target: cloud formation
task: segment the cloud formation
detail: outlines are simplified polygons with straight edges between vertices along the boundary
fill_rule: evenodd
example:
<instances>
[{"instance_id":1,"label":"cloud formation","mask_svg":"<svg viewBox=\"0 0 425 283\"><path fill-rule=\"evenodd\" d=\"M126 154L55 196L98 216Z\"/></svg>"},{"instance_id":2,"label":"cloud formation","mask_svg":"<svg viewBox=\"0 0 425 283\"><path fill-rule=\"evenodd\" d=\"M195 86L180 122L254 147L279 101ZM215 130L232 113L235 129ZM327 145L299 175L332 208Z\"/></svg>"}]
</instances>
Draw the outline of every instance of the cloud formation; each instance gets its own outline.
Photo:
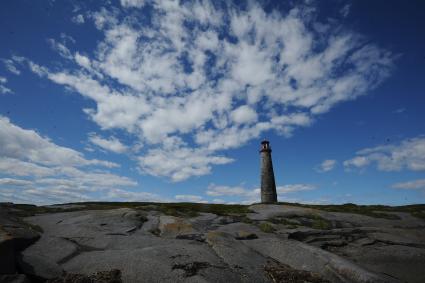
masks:
<instances>
[{"instance_id":1,"label":"cloud formation","mask_svg":"<svg viewBox=\"0 0 425 283\"><path fill-rule=\"evenodd\" d=\"M238 197L241 203L246 204L256 203L260 202L261 190L260 188L251 189L247 189L242 186L233 186L217 185L213 183L208 186L206 191L206 195L213 197ZM314 190L316 189L316 186L309 184L287 184L289 185L279 186L276 189L278 196L278 200L283 201L281 200L286 199L286 194L294 193L298 192ZM222 201L222 199L219 200Z\"/></svg>"},{"instance_id":2,"label":"cloud formation","mask_svg":"<svg viewBox=\"0 0 425 283\"><path fill-rule=\"evenodd\" d=\"M0 178L0 198L4 201L22 202L42 204L51 203L59 203L75 201L102 200L121 200L134 199L137 195L139 200L154 199L159 200L158 196L140 192L136 193L128 192L118 188L131 188L137 186L137 182L127 177L117 175L108 171L110 167L115 168L117 164L102 160L85 158L83 154L75 150L58 145L33 130L24 129L14 124L7 118L0 116L0 168L1 176L9 176Z\"/></svg>"},{"instance_id":3,"label":"cloud formation","mask_svg":"<svg viewBox=\"0 0 425 283\"><path fill-rule=\"evenodd\" d=\"M309 184L290 184L286 185L277 187L277 193L279 194L283 194L297 192L304 191L308 191L316 189L316 186Z\"/></svg>"},{"instance_id":4,"label":"cloud formation","mask_svg":"<svg viewBox=\"0 0 425 283\"><path fill-rule=\"evenodd\" d=\"M333 170L337 162L336 160L328 159L326 160L324 160L318 167L317 165L316 171L320 172L321 173L327 172Z\"/></svg>"},{"instance_id":5,"label":"cloud formation","mask_svg":"<svg viewBox=\"0 0 425 283\"><path fill-rule=\"evenodd\" d=\"M71 18L71 21L75 23L76 24L81 24L85 23L85 20L83 15L81 14L79 14Z\"/></svg>"},{"instance_id":6,"label":"cloud formation","mask_svg":"<svg viewBox=\"0 0 425 283\"><path fill-rule=\"evenodd\" d=\"M115 153L123 153L127 151L129 147L120 142L117 138L113 136L109 138L106 139L99 136L94 133L93 133L89 135L89 141L93 144L108 151L111 151Z\"/></svg>"},{"instance_id":7,"label":"cloud formation","mask_svg":"<svg viewBox=\"0 0 425 283\"><path fill-rule=\"evenodd\" d=\"M94 159L91 160L85 159L81 153L69 148L59 146L53 143L47 138L41 136L33 130L29 130L23 129L11 123L8 118L0 116L0 158L11 158L23 161L28 161L37 164L48 166L56 165L69 166L74 166L97 165L105 166L110 168L119 166L119 165L111 162Z\"/></svg>"},{"instance_id":8,"label":"cloud formation","mask_svg":"<svg viewBox=\"0 0 425 283\"><path fill-rule=\"evenodd\" d=\"M425 190L425 179L419 179L417 180L412 181L397 183L393 185L392 184L392 188L398 189L409 190Z\"/></svg>"},{"instance_id":9,"label":"cloud formation","mask_svg":"<svg viewBox=\"0 0 425 283\"><path fill-rule=\"evenodd\" d=\"M344 161L344 166L348 169L358 168L359 169L364 168L370 165L376 165L377 169L381 171L399 171L403 170L420 171L425 171L425 137L421 136L402 140L399 144L381 145L371 148L362 149L356 153L356 156L351 159Z\"/></svg>"},{"instance_id":10,"label":"cloud formation","mask_svg":"<svg viewBox=\"0 0 425 283\"><path fill-rule=\"evenodd\" d=\"M15 75L20 75L21 73L21 71L17 68L16 63L20 63L19 62L17 57L13 56L12 59L1 59L6 69L11 73Z\"/></svg>"},{"instance_id":11,"label":"cloud formation","mask_svg":"<svg viewBox=\"0 0 425 283\"><path fill-rule=\"evenodd\" d=\"M219 2L197 2L120 0L123 10L103 8L87 17L103 35L103 39L90 54L68 48L63 41L50 41L51 47L72 64L62 69L32 63L31 68L38 75L71 89L96 103L96 107L83 110L103 130L123 130L146 146L137 159L143 172L177 181L210 173L213 165L228 163L234 161L222 155L222 151L238 147L270 130L285 136L291 135L294 129L311 125L316 116L328 111L337 104L366 94L389 76L393 67L394 57L391 53L369 42L360 35L340 28L335 21L322 22L318 29L315 7L294 7L285 12L275 11L268 13L258 4L251 2L242 8ZM145 17L138 9L150 6L150 17Z\"/></svg>"},{"instance_id":12,"label":"cloud formation","mask_svg":"<svg viewBox=\"0 0 425 283\"><path fill-rule=\"evenodd\" d=\"M177 201L182 202L192 202L203 203L207 203L207 201L203 199L203 197L202 196L194 195L176 195L175 198Z\"/></svg>"},{"instance_id":13,"label":"cloud formation","mask_svg":"<svg viewBox=\"0 0 425 283\"><path fill-rule=\"evenodd\" d=\"M4 85L7 83L7 79L5 77L1 77L0 75L0 94L14 93L12 92L13 91Z\"/></svg>"}]
</instances>

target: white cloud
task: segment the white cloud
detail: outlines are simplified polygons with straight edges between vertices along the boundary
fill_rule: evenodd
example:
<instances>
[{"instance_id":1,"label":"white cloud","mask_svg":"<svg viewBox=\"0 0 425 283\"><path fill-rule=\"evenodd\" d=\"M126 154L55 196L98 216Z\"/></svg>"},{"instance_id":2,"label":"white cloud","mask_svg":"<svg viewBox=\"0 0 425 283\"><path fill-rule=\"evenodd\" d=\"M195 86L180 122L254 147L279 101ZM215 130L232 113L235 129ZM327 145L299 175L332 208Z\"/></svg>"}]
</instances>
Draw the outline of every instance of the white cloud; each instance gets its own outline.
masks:
<instances>
[{"instance_id":1,"label":"white cloud","mask_svg":"<svg viewBox=\"0 0 425 283\"><path fill-rule=\"evenodd\" d=\"M62 72L60 73L52 73L48 74L49 79L59 84L72 87L77 91L84 96L97 101L97 109L84 109L89 116L104 129L121 128L126 130L131 133L135 130L139 117L146 114L149 110L144 97L123 94L118 91L111 90L108 86L102 85L97 81L82 74L77 76Z\"/></svg>"},{"instance_id":2,"label":"white cloud","mask_svg":"<svg viewBox=\"0 0 425 283\"><path fill-rule=\"evenodd\" d=\"M48 73L47 68L46 68L34 63L34 62L28 60L28 65L31 71L40 76L44 76Z\"/></svg>"},{"instance_id":3,"label":"white cloud","mask_svg":"<svg viewBox=\"0 0 425 283\"><path fill-rule=\"evenodd\" d=\"M42 166L32 163L23 161L13 158L6 158L0 156L0 171L4 173L4 174L8 174L16 176L45 176L54 175L54 170L48 167Z\"/></svg>"},{"instance_id":4,"label":"white cloud","mask_svg":"<svg viewBox=\"0 0 425 283\"><path fill-rule=\"evenodd\" d=\"M145 192L134 192L126 190L118 189L113 189L108 191L107 196L109 199L113 199L119 201L132 201L132 202L136 201L157 202L168 202L171 201L167 199L159 196L159 195L151 193Z\"/></svg>"},{"instance_id":5,"label":"white cloud","mask_svg":"<svg viewBox=\"0 0 425 283\"><path fill-rule=\"evenodd\" d=\"M125 7L135 7L140 8L144 6L146 1L147 0L120 0L122 6Z\"/></svg>"},{"instance_id":6,"label":"white cloud","mask_svg":"<svg viewBox=\"0 0 425 283\"><path fill-rule=\"evenodd\" d=\"M397 183L392 185L392 188L398 189L411 190L425 190L425 179L419 179L417 180L412 181Z\"/></svg>"},{"instance_id":7,"label":"white cloud","mask_svg":"<svg viewBox=\"0 0 425 283\"><path fill-rule=\"evenodd\" d=\"M28 161L39 164L44 165L83 166L88 165L99 165L109 167L116 167L119 165L111 162L93 159L91 160L85 159L81 153L69 148L59 146L53 143L47 138L41 136L33 130L29 130L23 129L11 123L8 118L0 116L0 156L2 157L19 159L24 161Z\"/></svg>"},{"instance_id":8,"label":"white cloud","mask_svg":"<svg viewBox=\"0 0 425 283\"><path fill-rule=\"evenodd\" d=\"M405 169L415 171L425 171L425 138L421 136L403 140L398 144L394 145L381 145L376 147L363 149L357 152L354 158L344 161L344 166L349 169L352 168L363 168L371 164L376 164L378 169L382 171L400 171Z\"/></svg>"},{"instance_id":9,"label":"white cloud","mask_svg":"<svg viewBox=\"0 0 425 283\"><path fill-rule=\"evenodd\" d=\"M406 112L406 108L402 107L403 108L399 108L393 111L394 114L401 114L405 112Z\"/></svg>"},{"instance_id":10,"label":"white cloud","mask_svg":"<svg viewBox=\"0 0 425 283\"><path fill-rule=\"evenodd\" d=\"M278 195L280 194L284 194L297 192L304 191L315 190L316 188L316 186L309 184L288 184L290 185L279 186L276 188Z\"/></svg>"},{"instance_id":11,"label":"white cloud","mask_svg":"<svg viewBox=\"0 0 425 283\"><path fill-rule=\"evenodd\" d=\"M13 186L23 186L30 185L32 182L25 180L10 178L0 178L0 186L6 186L4 185Z\"/></svg>"},{"instance_id":12,"label":"white cloud","mask_svg":"<svg viewBox=\"0 0 425 283\"><path fill-rule=\"evenodd\" d=\"M82 14L78 14L71 18L71 21L77 24L81 24L85 23L85 20L83 15Z\"/></svg>"},{"instance_id":13,"label":"white cloud","mask_svg":"<svg viewBox=\"0 0 425 283\"><path fill-rule=\"evenodd\" d=\"M139 164L141 169L148 174L155 176L164 176L168 177L175 182L184 180L192 176L201 176L210 173L211 169L211 165L220 164L226 164L232 162L233 160L227 157L211 155L208 151L188 148L188 147L173 146L165 149L149 149L144 156L139 157Z\"/></svg>"},{"instance_id":14,"label":"white cloud","mask_svg":"<svg viewBox=\"0 0 425 283\"><path fill-rule=\"evenodd\" d=\"M0 179L0 195L4 200L46 204L44 203L79 201L93 199L92 193L100 191L108 196L110 200L114 200L114 194L117 190L126 191L118 188L124 188L138 186L137 182L127 177L117 175L103 169L99 170L98 166L109 168L117 167L118 165L108 161L93 159L86 159L83 154L75 150L57 145L47 138L42 136L33 130L24 129L11 123L9 119L0 116L0 172L8 177ZM8 190L13 187L13 191Z\"/></svg>"},{"instance_id":15,"label":"white cloud","mask_svg":"<svg viewBox=\"0 0 425 283\"><path fill-rule=\"evenodd\" d=\"M75 61L81 66L87 69L90 69L91 65L90 60L89 58L85 56L80 54L77 52L74 57L75 57Z\"/></svg>"},{"instance_id":16,"label":"white cloud","mask_svg":"<svg viewBox=\"0 0 425 283\"><path fill-rule=\"evenodd\" d=\"M70 180L58 180L53 182L43 182L39 183L33 182L27 185L16 186L12 189L10 189L6 186L1 185L0 198L4 201L8 201L22 203L40 204L41 205L59 203L77 202L86 201L142 201L163 202L170 201L153 193L145 192L124 190L112 187L103 187L103 188L88 186L77 186ZM97 192L99 193L97 196L92 194Z\"/></svg>"},{"instance_id":17,"label":"white cloud","mask_svg":"<svg viewBox=\"0 0 425 283\"><path fill-rule=\"evenodd\" d=\"M328 111L335 105L367 94L389 76L393 67L394 56L389 52L340 27L338 22L331 21L316 23L315 9L300 9L295 7L285 14L275 11L267 14L260 5L252 2L243 10L233 5L221 6L209 1L195 2L121 0L121 6L138 8L150 6L152 14L141 23L136 15L125 10L103 8L99 11L88 15L85 20L91 20L103 35L94 52L75 52L73 56L63 41L49 40L55 51L75 64L61 70L40 66L33 71L94 101L97 106L83 110L102 129L115 129L124 130L141 144L147 145L137 159L143 172L177 181L210 173L213 165L230 163L231 159L222 156L221 151L240 146L270 130L289 137L296 128L310 126L317 116ZM320 23L321 29L310 29Z\"/></svg>"},{"instance_id":18,"label":"white cloud","mask_svg":"<svg viewBox=\"0 0 425 283\"><path fill-rule=\"evenodd\" d=\"M233 121L238 124L242 124L256 122L258 117L257 118L257 113L250 107L246 105L244 105L239 107L231 112L231 116Z\"/></svg>"},{"instance_id":19,"label":"white cloud","mask_svg":"<svg viewBox=\"0 0 425 283\"><path fill-rule=\"evenodd\" d=\"M238 186L234 187L228 186L218 186L214 184L210 184L207 189L206 194L210 196L241 196L245 195L249 193L249 191L248 191L242 187Z\"/></svg>"},{"instance_id":20,"label":"white cloud","mask_svg":"<svg viewBox=\"0 0 425 283\"><path fill-rule=\"evenodd\" d=\"M51 48L57 52L63 57L67 59L72 59L73 57L70 50L67 48L64 42L58 42L57 40L50 38L46 40L49 43Z\"/></svg>"},{"instance_id":21,"label":"white cloud","mask_svg":"<svg viewBox=\"0 0 425 283\"><path fill-rule=\"evenodd\" d=\"M177 195L176 194L175 199L182 202L190 202L205 203L208 201L204 200L202 196L194 195Z\"/></svg>"},{"instance_id":22,"label":"white cloud","mask_svg":"<svg viewBox=\"0 0 425 283\"><path fill-rule=\"evenodd\" d=\"M350 3L345 5L341 8L340 12L343 17L347 17L349 14L351 9L351 5L353 4Z\"/></svg>"},{"instance_id":23,"label":"white cloud","mask_svg":"<svg viewBox=\"0 0 425 283\"><path fill-rule=\"evenodd\" d=\"M325 160L318 166L317 166L316 170L319 172L327 172L333 170L337 162L336 160L328 159L326 160Z\"/></svg>"},{"instance_id":24,"label":"white cloud","mask_svg":"<svg viewBox=\"0 0 425 283\"><path fill-rule=\"evenodd\" d=\"M60 37L62 41L65 45L65 43L70 43L75 44L76 42L76 40L71 36L63 32L61 32L60 35Z\"/></svg>"},{"instance_id":25,"label":"white cloud","mask_svg":"<svg viewBox=\"0 0 425 283\"><path fill-rule=\"evenodd\" d=\"M12 90L2 85L0 85L0 94L14 93L12 91Z\"/></svg>"},{"instance_id":26,"label":"white cloud","mask_svg":"<svg viewBox=\"0 0 425 283\"><path fill-rule=\"evenodd\" d=\"M12 73L16 75L20 75L21 71L17 68L15 62L13 60L9 59L1 59L7 70Z\"/></svg>"},{"instance_id":27,"label":"white cloud","mask_svg":"<svg viewBox=\"0 0 425 283\"><path fill-rule=\"evenodd\" d=\"M371 160L364 156L357 156L349 160L344 161L343 164L346 168L354 167L361 168L367 166L369 163L370 165Z\"/></svg>"},{"instance_id":28,"label":"white cloud","mask_svg":"<svg viewBox=\"0 0 425 283\"><path fill-rule=\"evenodd\" d=\"M251 189L247 189L242 186L231 186L217 185L213 183L208 186L206 191L206 195L214 197L235 197L239 199L237 202L245 204L260 202L261 192L261 188ZM304 191L316 190L316 186L309 184L287 184L289 185L277 186L276 190L280 201L284 199L288 200L285 195L289 193L294 193ZM219 202L223 202L221 198Z\"/></svg>"},{"instance_id":29,"label":"white cloud","mask_svg":"<svg viewBox=\"0 0 425 283\"><path fill-rule=\"evenodd\" d=\"M127 151L128 147L120 142L117 138L112 136L108 139L105 139L99 136L92 132L89 136L89 141L94 144L106 150L111 151L117 153L123 153Z\"/></svg>"},{"instance_id":30,"label":"white cloud","mask_svg":"<svg viewBox=\"0 0 425 283\"><path fill-rule=\"evenodd\" d=\"M266 83L270 79L274 79L272 72L272 63L271 59L267 53L268 50L242 41L239 45L226 45L228 51L233 58L234 62L232 66L231 74L235 80L243 85L248 85L257 86ZM244 37L245 33L241 36Z\"/></svg>"}]
</instances>

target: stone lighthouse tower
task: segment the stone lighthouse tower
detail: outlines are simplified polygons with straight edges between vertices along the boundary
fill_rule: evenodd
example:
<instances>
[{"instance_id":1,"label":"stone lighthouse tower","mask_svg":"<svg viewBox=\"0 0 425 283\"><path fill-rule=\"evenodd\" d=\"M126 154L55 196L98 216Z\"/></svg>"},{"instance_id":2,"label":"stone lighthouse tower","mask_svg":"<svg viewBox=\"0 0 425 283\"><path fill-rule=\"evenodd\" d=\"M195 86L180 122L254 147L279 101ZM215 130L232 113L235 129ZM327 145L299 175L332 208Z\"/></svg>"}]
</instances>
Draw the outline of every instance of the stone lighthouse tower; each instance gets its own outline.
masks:
<instances>
[{"instance_id":1,"label":"stone lighthouse tower","mask_svg":"<svg viewBox=\"0 0 425 283\"><path fill-rule=\"evenodd\" d=\"M261 203L277 203L277 198L276 187L272 162L271 153L272 151L269 144L269 141L263 140L261 143L260 156L261 154Z\"/></svg>"}]
</instances>

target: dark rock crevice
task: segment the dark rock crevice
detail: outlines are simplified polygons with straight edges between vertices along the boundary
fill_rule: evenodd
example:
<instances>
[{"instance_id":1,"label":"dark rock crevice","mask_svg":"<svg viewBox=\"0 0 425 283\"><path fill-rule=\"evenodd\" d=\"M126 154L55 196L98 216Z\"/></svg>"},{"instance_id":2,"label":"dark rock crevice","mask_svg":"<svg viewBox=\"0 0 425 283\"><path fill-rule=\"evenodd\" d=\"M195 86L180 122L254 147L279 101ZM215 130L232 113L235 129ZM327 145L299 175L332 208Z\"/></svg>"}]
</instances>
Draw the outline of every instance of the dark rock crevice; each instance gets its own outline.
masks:
<instances>
[{"instance_id":1,"label":"dark rock crevice","mask_svg":"<svg viewBox=\"0 0 425 283\"><path fill-rule=\"evenodd\" d=\"M79 255L84 252L98 251L102 251L105 249L101 249L85 245L84 245L80 243L76 240L72 238L62 237L62 239L69 241L77 247L75 251L67 256L58 261L57 263L61 265L67 262L73 258Z\"/></svg>"},{"instance_id":2,"label":"dark rock crevice","mask_svg":"<svg viewBox=\"0 0 425 283\"><path fill-rule=\"evenodd\" d=\"M425 244L409 242L394 241L376 238L372 234L379 231L375 229L370 229L364 230L356 228L356 229L333 230L319 231L314 230L310 231L298 231L293 233L289 233L288 238L303 242L326 249L329 247L342 247L351 244L358 246L370 246L379 244L388 245L396 245L425 249Z\"/></svg>"},{"instance_id":3,"label":"dark rock crevice","mask_svg":"<svg viewBox=\"0 0 425 283\"><path fill-rule=\"evenodd\" d=\"M323 278L318 274L311 272L303 270L298 270L293 268L288 265L278 262L274 260L269 260L265 266L264 265L264 270L273 282L278 283L303 283L307 282L312 283L329 283L331 282Z\"/></svg>"},{"instance_id":4,"label":"dark rock crevice","mask_svg":"<svg viewBox=\"0 0 425 283\"><path fill-rule=\"evenodd\" d=\"M67 273L60 277L52 279L45 281L45 283L122 283L121 275L121 271L117 269L113 269L109 271L103 271L97 272L91 275L76 274L72 273Z\"/></svg>"},{"instance_id":5,"label":"dark rock crevice","mask_svg":"<svg viewBox=\"0 0 425 283\"><path fill-rule=\"evenodd\" d=\"M19 270L18 261L19 263L20 252L22 251L36 242L40 239L41 228L35 226L25 222L22 219L11 214L7 207L0 206L0 263L0 274L15 274Z\"/></svg>"},{"instance_id":6,"label":"dark rock crevice","mask_svg":"<svg viewBox=\"0 0 425 283\"><path fill-rule=\"evenodd\" d=\"M378 244L391 245L395 245L408 247L412 247L416 248L425 249L425 244L414 243L398 242L394 241L377 239L373 239L370 243L367 243L362 246L369 246Z\"/></svg>"},{"instance_id":7,"label":"dark rock crevice","mask_svg":"<svg viewBox=\"0 0 425 283\"><path fill-rule=\"evenodd\" d=\"M195 261L196 262L183 263L185 264L178 263L177 265L177 263L172 266L172 270L179 269L183 270L184 272L184 276L186 277L190 277L196 275L202 269L208 268L213 266L211 264L207 262L203 262Z\"/></svg>"}]
</instances>

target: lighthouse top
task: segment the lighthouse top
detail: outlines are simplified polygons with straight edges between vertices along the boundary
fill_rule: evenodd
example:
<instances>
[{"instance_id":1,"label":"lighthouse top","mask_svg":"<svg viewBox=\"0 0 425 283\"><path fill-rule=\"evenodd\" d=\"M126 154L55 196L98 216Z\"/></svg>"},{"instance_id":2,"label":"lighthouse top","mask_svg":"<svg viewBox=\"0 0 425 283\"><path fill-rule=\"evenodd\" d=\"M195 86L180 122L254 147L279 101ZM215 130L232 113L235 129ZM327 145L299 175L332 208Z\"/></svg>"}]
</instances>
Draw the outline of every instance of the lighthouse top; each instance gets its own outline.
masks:
<instances>
[{"instance_id":1,"label":"lighthouse top","mask_svg":"<svg viewBox=\"0 0 425 283\"><path fill-rule=\"evenodd\" d=\"M268 141L264 139L261 143L261 147L260 152L266 151L270 151L271 153L271 147L270 149L269 141Z\"/></svg>"}]
</instances>

